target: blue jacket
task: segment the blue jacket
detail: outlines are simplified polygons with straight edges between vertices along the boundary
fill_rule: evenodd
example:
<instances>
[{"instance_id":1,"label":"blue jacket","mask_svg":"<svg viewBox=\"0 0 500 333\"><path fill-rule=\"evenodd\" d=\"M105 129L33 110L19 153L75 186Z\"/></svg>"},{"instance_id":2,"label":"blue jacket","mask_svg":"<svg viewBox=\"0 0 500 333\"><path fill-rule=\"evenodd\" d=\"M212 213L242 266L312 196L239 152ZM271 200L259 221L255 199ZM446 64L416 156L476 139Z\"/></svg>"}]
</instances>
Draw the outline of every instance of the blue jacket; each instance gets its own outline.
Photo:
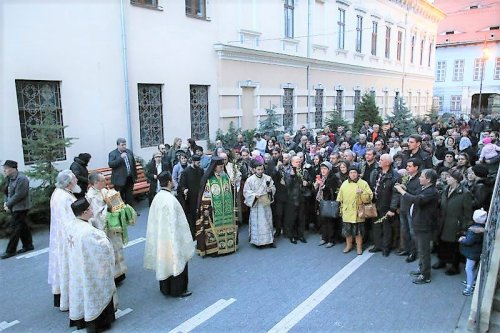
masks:
<instances>
[{"instance_id":1,"label":"blue jacket","mask_svg":"<svg viewBox=\"0 0 500 333\"><path fill-rule=\"evenodd\" d=\"M484 230L484 224L475 223L469 227L466 233L465 238L459 241L460 251L466 258L476 261L480 260L480 256L482 251L483 237L485 229Z\"/></svg>"}]
</instances>

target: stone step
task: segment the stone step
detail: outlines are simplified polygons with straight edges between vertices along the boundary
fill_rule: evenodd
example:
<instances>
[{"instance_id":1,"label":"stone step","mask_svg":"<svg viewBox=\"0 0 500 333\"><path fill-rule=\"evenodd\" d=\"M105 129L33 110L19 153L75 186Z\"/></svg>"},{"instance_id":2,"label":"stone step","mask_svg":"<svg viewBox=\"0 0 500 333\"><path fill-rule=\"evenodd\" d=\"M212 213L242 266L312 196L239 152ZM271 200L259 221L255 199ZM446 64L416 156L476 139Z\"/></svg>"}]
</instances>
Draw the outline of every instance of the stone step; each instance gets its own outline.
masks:
<instances>
[{"instance_id":1,"label":"stone step","mask_svg":"<svg viewBox=\"0 0 500 333\"><path fill-rule=\"evenodd\" d=\"M496 311L500 312L500 291L497 290L494 296L493 303L493 310Z\"/></svg>"},{"instance_id":2,"label":"stone step","mask_svg":"<svg viewBox=\"0 0 500 333\"><path fill-rule=\"evenodd\" d=\"M489 328L488 332L500 332L500 312L496 311L494 311L491 313L490 320Z\"/></svg>"}]
</instances>

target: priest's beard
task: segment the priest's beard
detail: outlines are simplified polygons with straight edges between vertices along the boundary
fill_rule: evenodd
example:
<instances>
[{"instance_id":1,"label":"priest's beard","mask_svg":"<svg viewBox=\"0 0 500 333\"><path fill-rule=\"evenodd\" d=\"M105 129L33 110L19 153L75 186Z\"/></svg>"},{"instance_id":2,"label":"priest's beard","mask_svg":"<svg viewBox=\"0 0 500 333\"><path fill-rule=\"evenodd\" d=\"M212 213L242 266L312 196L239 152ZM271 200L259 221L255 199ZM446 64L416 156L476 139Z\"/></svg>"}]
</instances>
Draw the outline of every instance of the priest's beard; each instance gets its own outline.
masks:
<instances>
[{"instance_id":1,"label":"priest's beard","mask_svg":"<svg viewBox=\"0 0 500 333\"><path fill-rule=\"evenodd\" d=\"M74 193L81 193L82 191L81 187L77 184L72 188L71 187L71 192Z\"/></svg>"}]
</instances>

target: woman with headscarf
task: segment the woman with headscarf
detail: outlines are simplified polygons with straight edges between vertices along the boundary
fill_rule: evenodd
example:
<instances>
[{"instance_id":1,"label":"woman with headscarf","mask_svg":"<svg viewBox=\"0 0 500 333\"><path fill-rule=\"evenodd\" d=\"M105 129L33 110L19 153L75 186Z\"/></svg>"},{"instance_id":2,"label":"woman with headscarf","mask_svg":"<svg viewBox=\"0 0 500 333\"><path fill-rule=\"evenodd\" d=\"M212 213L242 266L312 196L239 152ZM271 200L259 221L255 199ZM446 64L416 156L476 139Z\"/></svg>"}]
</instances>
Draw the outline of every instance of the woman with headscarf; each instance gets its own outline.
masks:
<instances>
[{"instance_id":1,"label":"woman with headscarf","mask_svg":"<svg viewBox=\"0 0 500 333\"><path fill-rule=\"evenodd\" d=\"M213 255L213 256L232 253L237 250L237 226L235 220L235 202L229 176L224 171L224 159L216 156L212 158L211 164L201 179L201 187L198 202L198 219L196 222L196 230L197 252L200 256Z\"/></svg>"},{"instance_id":2,"label":"woman with headscarf","mask_svg":"<svg viewBox=\"0 0 500 333\"><path fill-rule=\"evenodd\" d=\"M459 251L458 240L472 223L472 195L461 182L463 179L463 174L457 170L450 170L447 179L447 184L441 196L440 205L441 216L440 221L440 229L438 252L439 261L431 267L435 269L445 268L448 263L451 266L446 270L445 274L450 275L455 275L459 273L459 265L461 257Z\"/></svg>"},{"instance_id":3,"label":"woman with headscarf","mask_svg":"<svg viewBox=\"0 0 500 333\"><path fill-rule=\"evenodd\" d=\"M494 184L494 180L490 180L488 177L488 169L483 165L479 164L468 168L467 173L466 179L464 181L464 186L471 192L473 200L472 207L474 211L482 208L487 211L489 210L490 203L492 196Z\"/></svg>"},{"instance_id":4,"label":"woman with headscarf","mask_svg":"<svg viewBox=\"0 0 500 333\"><path fill-rule=\"evenodd\" d=\"M465 153L468 155L470 164L474 164L474 162L476 159L475 154L476 156L476 154L472 146L472 142L471 141L467 136L463 136L460 140L459 147L459 152L461 153Z\"/></svg>"},{"instance_id":5,"label":"woman with headscarf","mask_svg":"<svg viewBox=\"0 0 500 333\"><path fill-rule=\"evenodd\" d=\"M461 175L464 177L466 177L467 173L467 169L471 166L470 159L469 155L466 153L460 153L458 156L457 161L457 165L452 168L454 170L456 170L463 174Z\"/></svg>"}]
</instances>

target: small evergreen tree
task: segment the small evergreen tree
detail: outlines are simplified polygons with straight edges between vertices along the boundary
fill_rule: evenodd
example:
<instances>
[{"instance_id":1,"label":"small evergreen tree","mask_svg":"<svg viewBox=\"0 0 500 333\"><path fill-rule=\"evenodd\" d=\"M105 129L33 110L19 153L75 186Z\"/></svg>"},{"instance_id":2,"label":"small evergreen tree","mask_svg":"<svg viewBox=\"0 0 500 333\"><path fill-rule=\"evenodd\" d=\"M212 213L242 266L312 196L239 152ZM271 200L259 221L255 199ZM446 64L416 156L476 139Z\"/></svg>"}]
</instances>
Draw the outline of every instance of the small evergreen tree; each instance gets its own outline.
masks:
<instances>
[{"instance_id":1,"label":"small evergreen tree","mask_svg":"<svg viewBox=\"0 0 500 333\"><path fill-rule=\"evenodd\" d=\"M330 130L334 132L336 131L338 126L342 126L344 127L346 132L350 127L350 126L349 122L342 118L342 117L339 111L335 110L331 111L328 117L325 121L325 125L329 126Z\"/></svg>"},{"instance_id":2,"label":"small evergreen tree","mask_svg":"<svg viewBox=\"0 0 500 333\"><path fill-rule=\"evenodd\" d=\"M352 127L353 132L357 134L360 129L363 125L364 121L368 120L372 124L382 124L382 118L380 117L378 108L375 101L375 97L369 93L365 93L362 97L355 114L354 121Z\"/></svg>"},{"instance_id":3,"label":"small evergreen tree","mask_svg":"<svg viewBox=\"0 0 500 333\"><path fill-rule=\"evenodd\" d=\"M53 164L64 152L65 148L70 147L74 138L66 138L61 134L67 126L57 124L55 116L56 110L53 108L43 108L41 112L40 122L38 124L30 125L30 129L35 133L32 138L23 139L24 143L29 149L30 156L34 163L26 173L32 179L40 180L40 188L53 187L58 171Z\"/></svg>"},{"instance_id":4,"label":"small evergreen tree","mask_svg":"<svg viewBox=\"0 0 500 333\"><path fill-rule=\"evenodd\" d=\"M403 132L405 136L412 134L415 130L415 122L412 115L410 110L406 105L402 97L396 96L394 103L393 116L388 119L393 123L395 128L398 128L400 132Z\"/></svg>"},{"instance_id":5,"label":"small evergreen tree","mask_svg":"<svg viewBox=\"0 0 500 333\"><path fill-rule=\"evenodd\" d=\"M282 126L279 118L276 113L276 109L275 111L276 106L274 105L270 108L266 108L266 112L267 116L266 119L263 120L259 122L259 130L258 128L259 133L264 134L269 134L267 135L278 137L281 133L282 132L277 129Z\"/></svg>"}]
</instances>

